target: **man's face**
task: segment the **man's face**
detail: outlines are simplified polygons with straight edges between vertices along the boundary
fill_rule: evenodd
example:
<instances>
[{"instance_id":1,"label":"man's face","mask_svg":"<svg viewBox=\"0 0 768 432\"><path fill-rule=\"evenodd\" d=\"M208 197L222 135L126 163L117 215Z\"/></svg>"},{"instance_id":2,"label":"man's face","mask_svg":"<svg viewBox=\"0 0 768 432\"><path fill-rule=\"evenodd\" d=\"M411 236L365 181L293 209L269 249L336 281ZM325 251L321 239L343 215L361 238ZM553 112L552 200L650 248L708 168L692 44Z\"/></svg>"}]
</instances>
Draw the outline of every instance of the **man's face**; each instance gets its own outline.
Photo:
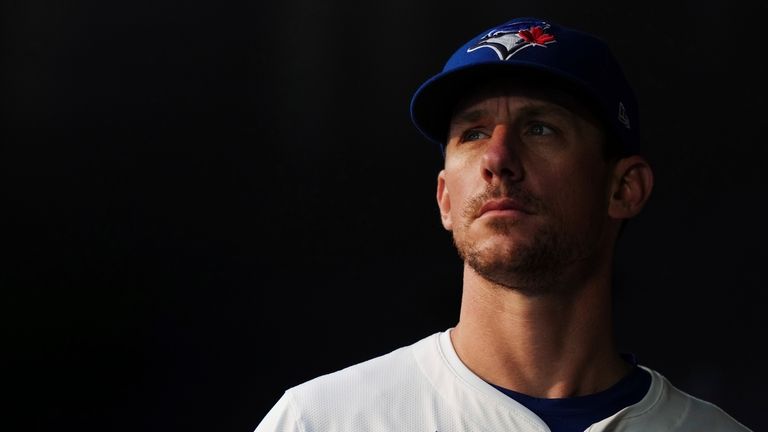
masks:
<instances>
[{"instance_id":1,"label":"man's face","mask_svg":"<svg viewBox=\"0 0 768 432\"><path fill-rule=\"evenodd\" d=\"M597 255L605 251L609 220L608 209L613 165L603 157L604 135L598 123L583 106L565 94L548 91L494 86L474 93L458 105L451 122L443 170L439 174L437 195L444 226L452 232L458 251L467 264L482 277L503 286L537 292L554 287L563 275L588 269Z\"/></svg>"}]
</instances>

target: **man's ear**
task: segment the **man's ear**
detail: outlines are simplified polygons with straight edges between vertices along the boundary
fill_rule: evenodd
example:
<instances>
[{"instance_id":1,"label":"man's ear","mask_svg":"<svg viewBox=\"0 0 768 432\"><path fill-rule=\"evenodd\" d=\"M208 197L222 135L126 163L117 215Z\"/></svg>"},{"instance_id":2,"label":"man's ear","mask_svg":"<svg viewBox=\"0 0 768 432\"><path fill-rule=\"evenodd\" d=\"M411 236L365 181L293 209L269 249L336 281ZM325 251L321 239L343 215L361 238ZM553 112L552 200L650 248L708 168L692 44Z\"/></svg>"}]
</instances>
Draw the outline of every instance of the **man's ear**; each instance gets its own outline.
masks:
<instances>
[{"instance_id":1,"label":"man's ear","mask_svg":"<svg viewBox=\"0 0 768 432\"><path fill-rule=\"evenodd\" d=\"M654 179L651 167L643 157L635 155L618 160L615 166L609 208L609 216L618 219L627 219L636 216L644 206L648 199L653 187Z\"/></svg>"},{"instance_id":2,"label":"man's ear","mask_svg":"<svg viewBox=\"0 0 768 432\"><path fill-rule=\"evenodd\" d=\"M446 185L445 176L445 170L441 170L438 175L437 182L437 201L441 216L442 223L445 229L450 231L452 228L452 221L450 211L451 207L450 196Z\"/></svg>"}]
</instances>

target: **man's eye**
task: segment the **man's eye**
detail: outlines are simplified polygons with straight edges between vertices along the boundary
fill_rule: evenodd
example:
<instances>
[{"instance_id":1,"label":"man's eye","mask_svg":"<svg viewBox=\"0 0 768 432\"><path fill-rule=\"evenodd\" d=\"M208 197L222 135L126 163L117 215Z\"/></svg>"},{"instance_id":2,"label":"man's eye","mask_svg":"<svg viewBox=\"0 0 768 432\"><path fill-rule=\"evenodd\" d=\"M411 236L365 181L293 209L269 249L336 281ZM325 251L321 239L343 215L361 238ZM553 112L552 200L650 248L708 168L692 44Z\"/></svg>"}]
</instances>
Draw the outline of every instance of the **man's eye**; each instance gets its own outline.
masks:
<instances>
[{"instance_id":1,"label":"man's eye","mask_svg":"<svg viewBox=\"0 0 768 432\"><path fill-rule=\"evenodd\" d=\"M554 129L544 124L538 123L531 125L528 129L528 134L533 135L549 135L554 133Z\"/></svg>"},{"instance_id":2,"label":"man's eye","mask_svg":"<svg viewBox=\"0 0 768 432\"><path fill-rule=\"evenodd\" d=\"M469 141L473 141L481 139L489 138L489 135L477 129L471 129L467 131L462 135L462 141L464 142Z\"/></svg>"}]
</instances>

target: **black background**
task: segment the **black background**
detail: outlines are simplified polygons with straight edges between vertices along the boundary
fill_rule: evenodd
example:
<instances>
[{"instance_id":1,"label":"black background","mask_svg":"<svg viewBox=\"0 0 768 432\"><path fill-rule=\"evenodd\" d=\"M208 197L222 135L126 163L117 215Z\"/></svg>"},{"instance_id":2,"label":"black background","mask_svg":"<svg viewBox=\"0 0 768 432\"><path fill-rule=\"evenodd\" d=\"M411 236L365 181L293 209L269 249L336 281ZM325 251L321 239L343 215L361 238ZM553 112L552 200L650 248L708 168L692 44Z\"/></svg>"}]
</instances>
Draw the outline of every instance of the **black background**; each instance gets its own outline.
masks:
<instances>
[{"instance_id":1,"label":"black background","mask_svg":"<svg viewBox=\"0 0 768 432\"><path fill-rule=\"evenodd\" d=\"M617 325L621 346L689 392L718 404L754 430L768 430L763 412L766 375L758 364L766 326L765 223L766 98L764 25L768 8L759 2L509 2L405 1L351 3L290 0L281 2L81 1L2 1L2 71L3 269L0 275L5 406L15 430L121 430L251 431L287 387L412 342L453 325L458 317L461 267L447 233L441 228L434 199L435 177L442 161L438 149L418 135L408 120L408 100L420 82L439 70L455 48L476 34L513 16L536 15L593 31L609 41L639 92L646 151L656 173L656 188L644 213L629 225L617 254Z\"/></svg>"}]
</instances>

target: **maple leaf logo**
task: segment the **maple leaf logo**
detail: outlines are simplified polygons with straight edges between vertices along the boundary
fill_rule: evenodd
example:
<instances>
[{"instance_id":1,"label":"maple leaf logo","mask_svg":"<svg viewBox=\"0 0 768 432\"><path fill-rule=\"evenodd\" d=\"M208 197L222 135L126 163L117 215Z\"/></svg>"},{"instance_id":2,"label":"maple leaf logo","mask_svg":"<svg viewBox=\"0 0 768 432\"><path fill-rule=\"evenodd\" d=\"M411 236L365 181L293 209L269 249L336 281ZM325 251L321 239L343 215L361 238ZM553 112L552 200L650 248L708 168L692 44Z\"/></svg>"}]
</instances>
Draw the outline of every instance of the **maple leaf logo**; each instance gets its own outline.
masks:
<instances>
[{"instance_id":1,"label":"maple leaf logo","mask_svg":"<svg viewBox=\"0 0 768 432\"><path fill-rule=\"evenodd\" d=\"M522 30L517 34L522 39L530 44L541 45L554 41L555 39L553 35L545 33L545 31L540 27L536 26L531 28L528 30Z\"/></svg>"}]
</instances>

